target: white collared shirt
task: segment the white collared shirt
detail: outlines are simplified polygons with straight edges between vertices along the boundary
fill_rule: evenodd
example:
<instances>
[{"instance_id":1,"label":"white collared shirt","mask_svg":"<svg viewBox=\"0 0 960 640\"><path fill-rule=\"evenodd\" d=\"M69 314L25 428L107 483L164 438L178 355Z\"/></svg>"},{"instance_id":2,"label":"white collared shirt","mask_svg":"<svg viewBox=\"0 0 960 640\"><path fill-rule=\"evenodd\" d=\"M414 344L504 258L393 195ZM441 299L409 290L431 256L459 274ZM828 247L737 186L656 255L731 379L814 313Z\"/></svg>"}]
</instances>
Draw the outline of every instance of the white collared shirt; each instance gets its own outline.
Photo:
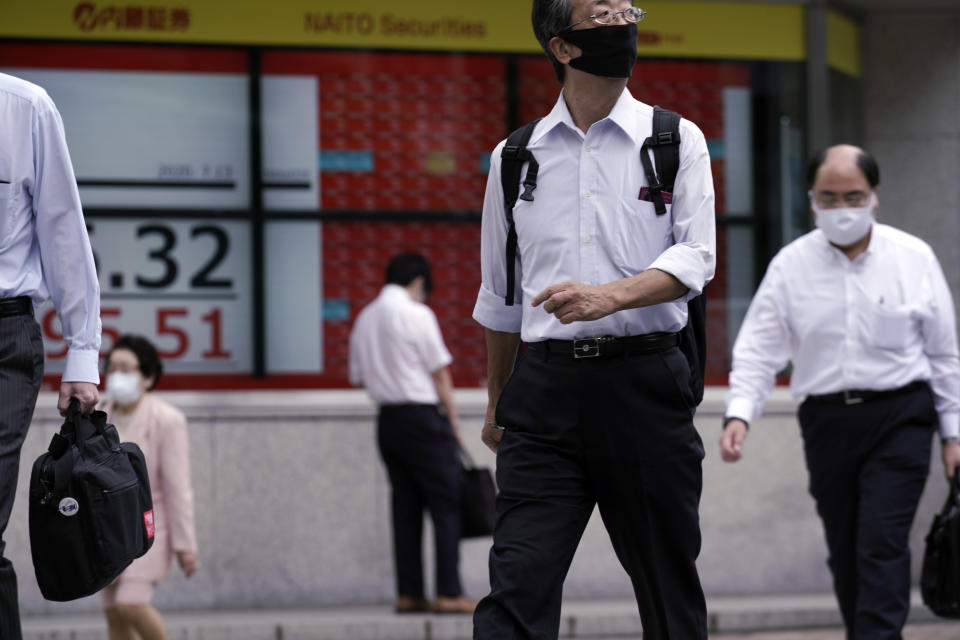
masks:
<instances>
[{"instance_id":1,"label":"white collared shirt","mask_svg":"<svg viewBox=\"0 0 960 640\"><path fill-rule=\"evenodd\" d=\"M51 298L60 316L64 339L69 346L62 380L99 383L98 358L100 343L100 297L99 284L61 118L53 102L41 87L0 72L0 298L30 296L36 306Z\"/></svg>"},{"instance_id":2,"label":"white collared shirt","mask_svg":"<svg viewBox=\"0 0 960 640\"><path fill-rule=\"evenodd\" d=\"M408 403L437 404L439 397L431 374L452 362L452 357L444 344L437 320L433 312L427 305L414 300L403 286L388 283L376 298L360 312L351 331L349 354L349 379L352 384L365 387L372 398L378 405Z\"/></svg>"},{"instance_id":3,"label":"white collared shirt","mask_svg":"<svg viewBox=\"0 0 960 640\"><path fill-rule=\"evenodd\" d=\"M852 261L830 243L819 228L784 246L771 262L748 311L733 348L733 361L726 415L750 421L761 412L777 373L792 361L790 389L795 398L855 389L886 390L898 388L918 380L930 381L943 437L960 434L960 371L953 302L942 270L931 248L922 240L889 226L874 223L868 249Z\"/></svg>"},{"instance_id":4,"label":"white collared shirt","mask_svg":"<svg viewBox=\"0 0 960 640\"><path fill-rule=\"evenodd\" d=\"M516 305L505 305L506 281L505 253L507 226L500 176L502 141L493 152L483 208L481 251L481 285L472 317L491 330L517 333L527 342L608 335L621 336L679 330L686 325L686 300L700 293L713 276L715 265L715 229L714 196L710 160L703 134L692 122L681 120L680 166L671 203L665 215L657 216L652 202L639 200L641 188L648 186L639 155L643 142L652 132L652 107L634 99L626 88L608 117L592 125L585 135L573 122L562 93L551 113L537 124L528 145L540 167L533 202L518 200L513 212L518 235L518 261L516 273ZM685 298L649 307L620 311L598 320L563 325L556 317L530 305L533 298L548 286L570 280L599 285L629 277L653 267L671 274L691 290ZM520 179L526 175L526 163Z\"/></svg>"}]
</instances>

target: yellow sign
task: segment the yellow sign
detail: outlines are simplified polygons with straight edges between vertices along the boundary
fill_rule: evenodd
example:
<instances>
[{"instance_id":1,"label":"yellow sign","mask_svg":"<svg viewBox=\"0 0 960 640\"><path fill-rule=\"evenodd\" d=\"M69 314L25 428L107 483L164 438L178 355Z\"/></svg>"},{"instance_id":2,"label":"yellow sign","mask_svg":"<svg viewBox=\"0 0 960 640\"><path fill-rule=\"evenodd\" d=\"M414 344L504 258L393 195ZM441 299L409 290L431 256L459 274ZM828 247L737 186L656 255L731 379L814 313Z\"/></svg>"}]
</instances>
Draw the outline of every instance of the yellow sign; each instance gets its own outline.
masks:
<instances>
[{"instance_id":1,"label":"yellow sign","mask_svg":"<svg viewBox=\"0 0 960 640\"><path fill-rule=\"evenodd\" d=\"M848 18L834 11L828 11L826 20L827 42L827 57L829 66L854 77L859 77L861 72L860 47L860 31L858 25Z\"/></svg>"},{"instance_id":2,"label":"yellow sign","mask_svg":"<svg viewBox=\"0 0 960 640\"><path fill-rule=\"evenodd\" d=\"M7 0L0 26L0 37L114 41L137 41L248 45L277 45L467 51L539 51L530 28L529 11L518 0L486 0L482 2L453 4L434 0L417 2L374 0L274 0L268 3L258 0L42 0Z\"/></svg>"},{"instance_id":3,"label":"yellow sign","mask_svg":"<svg viewBox=\"0 0 960 640\"><path fill-rule=\"evenodd\" d=\"M541 50L530 29L530 2L522 0L485 0L478 2L371 0L234 0L228 3L221 0L7 0L0 26L0 37L110 41L169 42L272 46L310 46L340 48L535 53ZM639 49L642 56L780 60L799 61L805 58L803 5L736 2L690 2L678 0L652 0L638 2L649 14L639 26ZM854 24L833 18L831 22L844 34ZM850 55L833 48L844 61Z\"/></svg>"},{"instance_id":4,"label":"yellow sign","mask_svg":"<svg viewBox=\"0 0 960 640\"><path fill-rule=\"evenodd\" d=\"M805 59L804 24L805 11L801 5L776 4L656 1L636 3L648 11L648 16L638 25L640 33L639 49L641 55L663 57L689 57L799 61Z\"/></svg>"}]
</instances>

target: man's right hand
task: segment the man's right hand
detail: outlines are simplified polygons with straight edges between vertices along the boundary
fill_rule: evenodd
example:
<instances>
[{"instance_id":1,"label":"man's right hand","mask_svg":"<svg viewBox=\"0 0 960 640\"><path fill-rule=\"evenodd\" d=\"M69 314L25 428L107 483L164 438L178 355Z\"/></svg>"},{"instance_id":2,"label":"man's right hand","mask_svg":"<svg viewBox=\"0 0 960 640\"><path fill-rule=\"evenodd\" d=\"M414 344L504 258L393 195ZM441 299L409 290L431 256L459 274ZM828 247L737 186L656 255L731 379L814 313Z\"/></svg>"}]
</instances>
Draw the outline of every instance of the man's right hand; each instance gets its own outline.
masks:
<instances>
[{"instance_id":1,"label":"man's right hand","mask_svg":"<svg viewBox=\"0 0 960 640\"><path fill-rule=\"evenodd\" d=\"M503 435L503 430L491 425L495 422L494 412L488 409L484 424L481 433L481 439L485 445L497 454L499 443Z\"/></svg>"},{"instance_id":2,"label":"man's right hand","mask_svg":"<svg viewBox=\"0 0 960 640\"><path fill-rule=\"evenodd\" d=\"M737 419L733 419L728 423L724 429L720 439L720 450L721 458L726 462L731 463L740 460L742 456L742 447L747 435L748 429L747 425L743 420Z\"/></svg>"},{"instance_id":3,"label":"man's right hand","mask_svg":"<svg viewBox=\"0 0 960 640\"><path fill-rule=\"evenodd\" d=\"M58 400L58 408L62 416L65 415L68 407L72 398L76 398L79 401L82 414L88 414L92 411L99 400L99 393L96 385L88 382L61 382Z\"/></svg>"}]
</instances>

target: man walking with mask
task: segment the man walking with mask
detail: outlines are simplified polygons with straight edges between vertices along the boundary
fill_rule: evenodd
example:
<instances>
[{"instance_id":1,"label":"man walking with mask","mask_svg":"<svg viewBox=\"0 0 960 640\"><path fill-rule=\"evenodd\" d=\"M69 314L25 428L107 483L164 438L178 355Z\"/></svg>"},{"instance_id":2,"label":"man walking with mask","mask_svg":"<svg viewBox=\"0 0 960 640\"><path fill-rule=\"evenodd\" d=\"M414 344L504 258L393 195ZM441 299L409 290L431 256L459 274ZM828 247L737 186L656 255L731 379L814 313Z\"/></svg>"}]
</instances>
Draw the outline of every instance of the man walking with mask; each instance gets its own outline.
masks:
<instances>
[{"instance_id":1,"label":"man walking with mask","mask_svg":"<svg viewBox=\"0 0 960 640\"><path fill-rule=\"evenodd\" d=\"M519 199L513 211L517 237L517 261L507 268L509 226L500 173L503 142L493 154L483 210L480 289L473 317L485 327L488 355L488 408L482 438L497 454L497 523L490 558L491 593L479 603L474 618L476 639L558 637L562 584L592 510L598 505L615 551L633 583L646 640L706 640L705 601L694 562L701 548L698 515L703 447L692 421L695 406L688 363L678 347L678 333L687 323L687 300L701 293L715 271L714 198L709 158L703 135L691 121L680 121L679 170L665 215L657 215L641 160L643 142L652 135L653 108L634 99L625 88L637 56L637 23L645 12L619 0L534 0L533 28L564 87L552 112L537 124L527 146L539 165L533 199ZM513 370L520 339L530 348ZM532 181L533 161L526 164L524 181Z\"/></svg>"},{"instance_id":2,"label":"man walking with mask","mask_svg":"<svg viewBox=\"0 0 960 640\"><path fill-rule=\"evenodd\" d=\"M910 571L909 532L928 472L933 431L939 426L945 471L952 478L960 459L960 374L953 302L938 261L929 246L918 238L874 221L880 172L872 156L854 146L840 145L820 153L811 161L807 175L812 208L818 228L788 245L774 257L748 311L735 344L724 430L720 444L721 457L731 463L741 458L748 425L761 411L778 372L792 361L791 393L803 400L798 413L810 479L809 488L823 522L836 594L850 640L899 640L909 609Z\"/></svg>"}]
</instances>

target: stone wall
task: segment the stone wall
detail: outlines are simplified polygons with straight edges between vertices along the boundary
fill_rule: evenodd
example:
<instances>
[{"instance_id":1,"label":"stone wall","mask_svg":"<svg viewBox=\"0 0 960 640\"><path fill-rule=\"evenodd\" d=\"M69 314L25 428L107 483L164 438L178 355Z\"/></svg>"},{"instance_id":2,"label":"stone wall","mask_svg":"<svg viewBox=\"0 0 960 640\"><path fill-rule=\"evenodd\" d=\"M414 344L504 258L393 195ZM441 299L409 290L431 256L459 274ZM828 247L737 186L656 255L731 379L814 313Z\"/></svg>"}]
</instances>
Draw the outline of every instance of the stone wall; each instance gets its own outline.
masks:
<instances>
[{"instance_id":1,"label":"stone wall","mask_svg":"<svg viewBox=\"0 0 960 640\"><path fill-rule=\"evenodd\" d=\"M163 394L186 412L189 421L201 567L189 581L174 568L171 579L159 587L155 603L163 609L300 607L390 602L394 596L389 519L389 490L374 440L374 410L362 391L321 391L313 392L197 393ZM696 420L706 447L702 509L703 549L700 560L701 575L707 595L821 592L830 590L822 533L806 488L806 476L793 404L784 390L775 391L764 418L757 420L748 439L744 460L734 466L721 463L716 447L725 388L710 388ZM43 451L59 422L53 394L43 394L23 453L17 502L7 536L7 550L20 576L21 604L26 615L97 610L96 597L70 603L44 602L35 583L29 554L26 490L32 461ZM573 561L564 596L574 599L630 598L631 587L615 556L596 512ZM476 437L485 407L485 391L459 390L458 397L468 448L478 462L494 466L494 457ZM466 593L479 598L486 592L488 539L465 541L462 546L462 571ZM914 534L915 552L947 488L938 469L933 471ZM433 557L428 537L426 558Z\"/></svg>"}]
</instances>

